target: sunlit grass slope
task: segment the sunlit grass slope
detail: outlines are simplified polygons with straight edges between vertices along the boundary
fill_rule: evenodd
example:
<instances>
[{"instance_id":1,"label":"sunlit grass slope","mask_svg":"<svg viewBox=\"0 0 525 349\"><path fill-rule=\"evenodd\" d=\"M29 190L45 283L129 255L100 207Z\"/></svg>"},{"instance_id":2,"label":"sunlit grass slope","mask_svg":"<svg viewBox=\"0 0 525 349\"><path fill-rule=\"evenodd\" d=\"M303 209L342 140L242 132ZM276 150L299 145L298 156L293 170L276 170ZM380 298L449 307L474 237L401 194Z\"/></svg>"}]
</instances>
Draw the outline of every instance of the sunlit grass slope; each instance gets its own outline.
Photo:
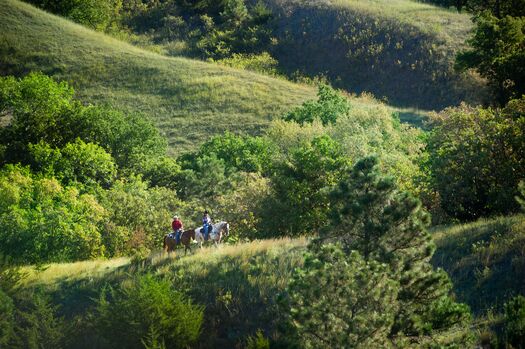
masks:
<instances>
[{"instance_id":1,"label":"sunlit grass slope","mask_svg":"<svg viewBox=\"0 0 525 349\"><path fill-rule=\"evenodd\" d=\"M230 348L237 347L250 335L254 335L259 328L269 334L275 332L279 316L277 301L279 293L283 291L294 269L302 264L302 253L307 242L305 239L282 239L258 241L232 246L210 247L186 257L176 256L155 255L137 263L125 258L112 260L81 262L65 264L52 264L39 271L32 267L23 268L28 275L23 284L25 288L36 287L42 289L51 296L60 307L62 315L69 319L73 319L92 310L100 292L107 285L113 285L125 279L148 272L171 281L175 289L182 291L196 302L205 306L205 320L203 324L203 331L197 347L207 348L218 347ZM75 348L93 348L92 341L75 343Z\"/></svg>"},{"instance_id":2,"label":"sunlit grass slope","mask_svg":"<svg viewBox=\"0 0 525 349\"><path fill-rule=\"evenodd\" d=\"M410 0L264 0L278 16L276 21L278 41L274 53L281 66L290 74L296 71L313 76L320 74L327 76L334 85L352 92L370 91L379 98L386 97L392 105L426 109L438 109L464 101L477 102L484 96L483 82L471 76L462 76L454 71L453 66L456 52L462 48L472 26L469 15Z\"/></svg>"},{"instance_id":3,"label":"sunlit grass slope","mask_svg":"<svg viewBox=\"0 0 525 349\"><path fill-rule=\"evenodd\" d=\"M23 284L24 288L41 287L61 306L61 313L69 319L91 310L99 294L105 285L114 284L135 275L148 272L173 282L173 287L184 292L196 302L205 306L205 323L199 346L204 347L236 347L249 335L253 335L260 328L268 334L274 333L279 318L278 296L284 290L293 270L302 264L302 254L307 243L307 239L281 239L277 240L267 240L222 247L218 249L211 247L184 257L181 252L168 257L161 254L155 254L145 260L137 261L127 258L47 265L39 268L27 267L22 270L27 274ZM446 270L452 279L458 300L470 305L476 317L484 315L485 311L492 308L497 312L508 298L520 293L525 295L525 215L517 215L434 229L432 233L438 248L433 259L433 264Z\"/></svg>"},{"instance_id":4,"label":"sunlit grass slope","mask_svg":"<svg viewBox=\"0 0 525 349\"><path fill-rule=\"evenodd\" d=\"M315 96L315 88L295 84L253 73L182 58L169 58L145 51L44 12L24 3L14 0L0 0L0 74L20 75L36 70L72 83L81 99L93 103L108 103L122 110L142 113L151 118L168 139L173 152L178 153L195 147L209 135L227 130L257 133L272 117L276 117L305 100Z\"/></svg>"},{"instance_id":5,"label":"sunlit grass slope","mask_svg":"<svg viewBox=\"0 0 525 349\"><path fill-rule=\"evenodd\" d=\"M460 300L469 304L476 313L480 314L493 307L497 310L501 310L503 303L511 297L520 294L525 295L525 214L509 217L503 217L492 219L483 219L476 222L437 229L433 234L438 248L433 258L433 264L444 268L449 274L454 284L454 289Z\"/></svg>"}]
</instances>

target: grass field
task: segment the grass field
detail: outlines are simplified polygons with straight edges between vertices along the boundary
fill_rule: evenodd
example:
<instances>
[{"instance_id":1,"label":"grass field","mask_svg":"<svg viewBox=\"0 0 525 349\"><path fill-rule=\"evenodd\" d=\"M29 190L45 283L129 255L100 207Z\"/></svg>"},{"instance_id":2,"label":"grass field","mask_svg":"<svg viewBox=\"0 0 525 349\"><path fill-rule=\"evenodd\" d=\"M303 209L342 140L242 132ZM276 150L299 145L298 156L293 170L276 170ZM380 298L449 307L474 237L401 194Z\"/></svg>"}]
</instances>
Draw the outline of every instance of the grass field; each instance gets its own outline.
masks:
<instances>
[{"instance_id":1,"label":"grass field","mask_svg":"<svg viewBox=\"0 0 525 349\"><path fill-rule=\"evenodd\" d=\"M227 130L255 133L260 131L268 121L307 99L315 97L315 88L291 83L281 79L276 79L253 73L182 58L169 58L143 50L49 14L16 0L0 0L0 73L18 75L37 70L72 83L81 99L93 103L107 103L125 111L140 112L151 118L168 139L173 152L178 153L195 147L209 135Z\"/></svg>"},{"instance_id":2,"label":"grass field","mask_svg":"<svg viewBox=\"0 0 525 349\"><path fill-rule=\"evenodd\" d=\"M300 266L302 262L302 253L307 242L306 239L280 239L259 241L237 245L205 248L201 251L197 250L190 256L153 254L145 260L134 261L127 258L47 265L38 270L33 267L26 267L21 270L27 275L23 282L23 287L40 289L50 296L60 308L60 314L68 319L73 319L77 316L84 316L92 309L101 290L108 285L114 285L136 275L151 273L172 282L175 289L182 291L196 302L205 306L205 320L198 347L239 347L246 338L261 329L270 334L275 331L279 315L277 300L279 293L283 291L295 267ZM75 348L96 348L92 340L86 341L76 339Z\"/></svg>"},{"instance_id":3,"label":"grass field","mask_svg":"<svg viewBox=\"0 0 525 349\"><path fill-rule=\"evenodd\" d=\"M469 304L474 312L479 315L492 308L496 311L501 310L503 305L506 300L517 294L525 294L525 215L510 216L491 219L484 219L471 223L438 228L434 231L433 235L437 245L437 251L433 258L433 264L444 268L450 276L454 284L454 289L459 299Z\"/></svg>"},{"instance_id":4,"label":"grass field","mask_svg":"<svg viewBox=\"0 0 525 349\"><path fill-rule=\"evenodd\" d=\"M474 76L457 74L453 67L456 52L465 46L465 41L472 26L469 15L409 0L265 0L277 15L277 44L273 52L282 68L290 74L297 71L308 76L325 75L335 86L357 93L368 91L380 98L384 97L394 106L421 109L438 109L457 104L463 100L476 103L483 99L486 93L483 82Z\"/></svg>"},{"instance_id":5,"label":"grass field","mask_svg":"<svg viewBox=\"0 0 525 349\"><path fill-rule=\"evenodd\" d=\"M183 58L167 57L138 48L49 14L16 0L0 0L0 74L22 75L36 70L70 82L75 88L79 97L86 102L108 104L125 111L141 113L150 118L168 139L171 153L177 154L194 149L210 135L220 133L226 130L255 134L260 133L272 118L276 118L305 100L315 98L316 89L311 86L291 83L282 79L273 78L251 72ZM419 126L426 112L416 108L401 108L400 112L401 120ZM353 98L356 109L371 103L369 98Z\"/></svg>"},{"instance_id":6,"label":"grass field","mask_svg":"<svg viewBox=\"0 0 525 349\"><path fill-rule=\"evenodd\" d=\"M38 268L28 266L22 269L26 276L22 284L24 288L42 288L61 306L61 313L67 317L73 317L89 311L103 286L114 284L138 274L150 273L171 281L175 288L183 291L195 301L206 306L206 320L203 331L210 336L202 336L201 346L238 346L248 335L252 335L260 328L270 335L277 325L278 310L277 301L279 293L283 291L294 269L302 264L302 255L308 240L303 238L255 241L248 243L197 250L190 256L182 256L181 252L170 257L156 252L143 261L126 258L46 265ZM433 259L433 264L446 270L452 279L456 296L459 301L468 303L476 317L475 326L479 328L496 323L497 318L490 314L486 318L487 310L498 315L504 302L512 296L525 293L525 215L485 219L473 223L434 228L432 233L438 247Z\"/></svg>"}]
</instances>

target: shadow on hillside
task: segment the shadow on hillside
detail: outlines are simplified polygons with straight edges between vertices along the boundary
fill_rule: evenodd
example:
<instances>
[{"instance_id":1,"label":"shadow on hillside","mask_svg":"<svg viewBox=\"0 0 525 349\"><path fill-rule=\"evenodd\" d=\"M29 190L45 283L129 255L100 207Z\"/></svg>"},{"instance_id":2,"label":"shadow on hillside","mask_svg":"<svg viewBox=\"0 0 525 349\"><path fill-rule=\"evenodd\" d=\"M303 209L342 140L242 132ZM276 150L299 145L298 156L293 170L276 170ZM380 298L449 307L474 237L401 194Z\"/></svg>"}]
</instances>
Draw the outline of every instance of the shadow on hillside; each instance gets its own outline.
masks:
<instances>
[{"instance_id":1,"label":"shadow on hillside","mask_svg":"<svg viewBox=\"0 0 525 349\"><path fill-rule=\"evenodd\" d=\"M293 7L286 12L277 10L278 44L273 53L286 73L292 75L296 72L312 77L321 74L326 76L334 86L358 93L366 91L371 92L378 98L386 97L390 104L397 106L439 110L447 106L458 104L462 101L477 102L482 98L483 85L474 78L457 75L453 69L455 53L443 39L432 33L425 33L420 29L394 19L382 18L349 9L338 9L333 6L318 6L312 4Z\"/></svg>"},{"instance_id":2,"label":"shadow on hillside","mask_svg":"<svg viewBox=\"0 0 525 349\"><path fill-rule=\"evenodd\" d=\"M500 310L507 299L517 294L525 294L525 216L519 215L511 217L503 217L491 220L483 220L459 227L452 227L445 231L444 235L436 241L438 248L434 256L432 262L435 266L444 268L450 276L454 284L454 290L459 300L470 305L475 314L482 314L491 307Z\"/></svg>"}]
</instances>

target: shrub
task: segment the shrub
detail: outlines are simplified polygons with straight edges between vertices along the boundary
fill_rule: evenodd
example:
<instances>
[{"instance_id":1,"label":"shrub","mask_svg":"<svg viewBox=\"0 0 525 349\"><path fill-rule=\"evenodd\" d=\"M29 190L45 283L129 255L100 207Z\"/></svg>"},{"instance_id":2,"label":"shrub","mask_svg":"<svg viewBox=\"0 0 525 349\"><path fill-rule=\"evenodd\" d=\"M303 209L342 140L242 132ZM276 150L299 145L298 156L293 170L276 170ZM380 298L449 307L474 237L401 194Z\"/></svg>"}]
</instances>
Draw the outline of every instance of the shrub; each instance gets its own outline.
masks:
<instances>
[{"instance_id":1,"label":"shrub","mask_svg":"<svg viewBox=\"0 0 525 349\"><path fill-rule=\"evenodd\" d=\"M64 348L69 333L69 328L63 317L57 316L58 307L51 302L46 296L40 293L26 292L17 296L16 322L15 335L9 345L12 348L36 349L43 348Z\"/></svg>"},{"instance_id":2,"label":"shrub","mask_svg":"<svg viewBox=\"0 0 525 349\"><path fill-rule=\"evenodd\" d=\"M268 75L276 76L279 75L278 68L278 63L268 52L264 52L259 54L247 54L235 53L230 57L221 59L216 61L217 63L235 68L244 69L259 72Z\"/></svg>"},{"instance_id":3,"label":"shrub","mask_svg":"<svg viewBox=\"0 0 525 349\"><path fill-rule=\"evenodd\" d=\"M433 117L434 127L428 138L429 165L432 186L440 195L443 209L449 214L460 219L472 219L483 216L516 212L519 206L514 198L518 194L517 187L525 172L525 99L511 101L504 109L492 109L474 108L463 105L456 108L448 108Z\"/></svg>"},{"instance_id":4,"label":"shrub","mask_svg":"<svg viewBox=\"0 0 525 349\"><path fill-rule=\"evenodd\" d=\"M28 169L17 166L7 165L0 172L0 252L20 263L60 262L91 258L102 256L104 252L101 239L100 226L106 216L106 211L98 202L95 197L89 194L80 194L75 187L63 187L55 178L33 178Z\"/></svg>"},{"instance_id":5,"label":"shrub","mask_svg":"<svg viewBox=\"0 0 525 349\"><path fill-rule=\"evenodd\" d=\"M194 304L183 296L180 292L176 291L168 281L159 280L150 275L138 276L133 279L124 281L118 288L111 288L107 291L103 291L98 301L94 319L96 328L112 347L142 348L143 342L156 342L151 339L156 337L157 342L164 343L166 348L179 348L186 347L196 341L200 334L201 325L203 318L203 307Z\"/></svg>"},{"instance_id":6,"label":"shrub","mask_svg":"<svg viewBox=\"0 0 525 349\"><path fill-rule=\"evenodd\" d=\"M520 295L513 298L506 303L504 309L504 331L505 345L511 344L512 348L521 349L525 348L525 297Z\"/></svg>"},{"instance_id":7,"label":"shrub","mask_svg":"<svg viewBox=\"0 0 525 349\"><path fill-rule=\"evenodd\" d=\"M327 85L319 85L318 90L318 101L307 101L303 103L301 107L298 107L283 117L287 121L294 121L300 124L311 123L316 119L321 121L325 125L330 124L335 124L340 116L347 114L350 110L350 105L347 99L329 86Z\"/></svg>"},{"instance_id":8,"label":"shrub","mask_svg":"<svg viewBox=\"0 0 525 349\"><path fill-rule=\"evenodd\" d=\"M250 336L247 341L246 349L270 349L270 343L268 339L264 337L262 331L258 330L255 336Z\"/></svg>"}]
</instances>

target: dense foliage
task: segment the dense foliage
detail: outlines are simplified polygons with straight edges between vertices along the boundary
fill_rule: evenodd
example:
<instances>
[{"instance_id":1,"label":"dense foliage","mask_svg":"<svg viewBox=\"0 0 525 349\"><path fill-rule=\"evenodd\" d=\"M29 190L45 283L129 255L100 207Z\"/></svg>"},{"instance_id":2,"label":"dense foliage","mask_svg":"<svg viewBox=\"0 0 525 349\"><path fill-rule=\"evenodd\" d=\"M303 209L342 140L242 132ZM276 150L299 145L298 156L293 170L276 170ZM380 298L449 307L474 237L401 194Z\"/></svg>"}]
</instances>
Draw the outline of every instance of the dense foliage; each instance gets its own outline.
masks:
<instances>
[{"instance_id":1,"label":"dense foliage","mask_svg":"<svg viewBox=\"0 0 525 349\"><path fill-rule=\"evenodd\" d=\"M456 62L457 69L464 70L473 68L482 76L488 79L494 92L496 100L500 105L504 105L508 100L521 97L525 92L525 17L516 17L506 16L499 18L489 13L483 13L475 18L476 27L473 37L467 40L471 48L458 54ZM525 7L525 3L521 6Z\"/></svg>"},{"instance_id":2,"label":"dense foliage","mask_svg":"<svg viewBox=\"0 0 525 349\"><path fill-rule=\"evenodd\" d=\"M482 216L515 212L520 208L514 197L518 194L518 183L523 179L525 171L525 99L511 101L504 109L487 109L464 106L449 108L434 116L434 127L428 138L429 166L432 187L439 193L442 207L451 216L463 219L472 219Z\"/></svg>"},{"instance_id":3,"label":"dense foliage","mask_svg":"<svg viewBox=\"0 0 525 349\"><path fill-rule=\"evenodd\" d=\"M330 124L335 124L341 115L346 115L350 110L350 106L347 99L339 94L327 85L320 85L318 95L318 101L307 101L300 107L293 110L284 117L284 120L289 121L294 121L300 124L307 123L311 123L316 119L320 121L325 125Z\"/></svg>"},{"instance_id":4,"label":"dense foliage","mask_svg":"<svg viewBox=\"0 0 525 349\"><path fill-rule=\"evenodd\" d=\"M471 339L468 331L458 334L458 328L463 327L470 319L468 307L454 302L450 296L451 284L443 271L433 269L429 262L434 250L430 236L425 227L428 223L428 216L422 211L420 202L406 193L398 192L392 179L381 175L378 169L376 157L369 157L356 162L349 177L343 179L331 195L333 216L330 225L317 241L310 246L311 254L307 255L304 267L296 273L289 289L290 297L289 303L293 325L300 342L309 347L335 347L403 346L432 347L436 341L442 345L466 345ZM325 242L338 242L341 247L333 247ZM314 303L310 308L305 305Z\"/></svg>"},{"instance_id":5,"label":"dense foliage","mask_svg":"<svg viewBox=\"0 0 525 349\"><path fill-rule=\"evenodd\" d=\"M30 74L21 80L9 77L0 79L0 100L1 114L9 118L8 124L0 129L3 167L0 173L0 200L1 252L12 257L19 263L34 263L67 261L105 256L114 256L136 252L144 252L159 244L165 224L175 208L183 206L173 190L173 184L180 168L174 161L165 156L166 144L154 126L139 116L127 115L107 108L83 105L73 97L73 89L64 83L58 83L43 74ZM10 165L19 162L30 167ZM163 183L166 187L149 187ZM141 173L148 182L141 180Z\"/></svg>"},{"instance_id":6,"label":"dense foliage","mask_svg":"<svg viewBox=\"0 0 525 349\"><path fill-rule=\"evenodd\" d=\"M110 290L102 293L96 307L96 327L106 341L108 348L122 347L129 348L141 348L156 343L163 344L165 348L179 348L186 347L196 341L200 334L203 312L202 307L193 304L179 292L173 289L170 282L156 279L147 274L121 284L119 288Z\"/></svg>"},{"instance_id":7,"label":"dense foliage","mask_svg":"<svg viewBox=\"0 0 525 349\"><path fill-rule=\"evenodd\" d=\"M507 16L519 17L525 15L525 4L524 0L420 0L418 1L426 2L446 7L455 6L459 12L463 9L475 13L479 13L485 11L489 12L499 18Z\"/></svg>"}]
</instances>

